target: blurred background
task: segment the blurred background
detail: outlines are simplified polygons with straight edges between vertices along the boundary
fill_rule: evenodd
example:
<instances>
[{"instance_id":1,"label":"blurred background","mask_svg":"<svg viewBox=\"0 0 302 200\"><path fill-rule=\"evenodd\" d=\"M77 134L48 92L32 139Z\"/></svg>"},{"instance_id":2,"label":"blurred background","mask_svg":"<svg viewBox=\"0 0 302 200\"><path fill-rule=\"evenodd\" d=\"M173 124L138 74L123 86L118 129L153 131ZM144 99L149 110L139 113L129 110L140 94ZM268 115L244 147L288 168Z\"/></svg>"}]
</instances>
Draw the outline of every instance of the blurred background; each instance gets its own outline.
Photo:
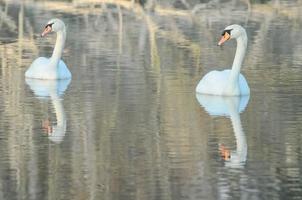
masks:
<instances>
[{"instance_id":1,"label":"blurred background","mask_svg":"<svg viewBox=\"0 0 302 200\"><path fill-rule=\"evenodd\" d=\"M0 199L170 199L302 199L302 138L301 134L302 106L302 0L296 0L82 0L23 0L0 0ZM247 52L241 73L246 77L252 92L243 109L239 109L241 100L235 100L226 105L230 112L230 116L213 116L209 110L201 105L195 94L195 88L199 80L209 71L230 68L235 54L236 42L231 40L221 48L216 45L225 26L237 23L246 28L249 40ZM40 56L50 57L55 41L55 33L41 39L40 34L50 18L61 18L67 26L67 38L63 58L73 76L70 82L56 82L47 84L25 80L24 73L34 59ZM233 155L240 157L242 162L233 164ZM232 156L221 156L226 151ZM49 95L42 97L41 90Z\"/></svg>"}]
</instances>

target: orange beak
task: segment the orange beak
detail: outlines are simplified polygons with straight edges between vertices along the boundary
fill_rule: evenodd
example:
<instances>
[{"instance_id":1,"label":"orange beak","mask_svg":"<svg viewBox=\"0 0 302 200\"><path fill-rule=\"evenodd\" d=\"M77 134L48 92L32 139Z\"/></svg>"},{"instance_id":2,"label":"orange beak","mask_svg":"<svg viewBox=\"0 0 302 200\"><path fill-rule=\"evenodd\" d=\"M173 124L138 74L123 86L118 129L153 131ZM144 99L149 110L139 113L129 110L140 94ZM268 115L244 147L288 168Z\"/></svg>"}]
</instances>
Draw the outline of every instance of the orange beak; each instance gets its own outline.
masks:
<instances>
[{"instance_id":1,"label":"orange beak","mask_svg":"<svg viewBox=\"0 0 302 200\"><path fill-rule=\"evenodd\" d=\"M52 30L51 26L46 26L44 30L41 35L41 37L45 36L46 35L50 32L52 31Z\"/></svg>"},{"instance_id":2,"label":"orange beak","mask_svg":"<svg viewBox=\"0 0 302 200\"><path fill-rule=\"evenodd\" d=\"M225 147L224 145L220 145L219 148L221 158L226 161L230 159L231 155L230 150Z\"/></svg>"},{"instance_id":3,"label":"orange beak","mask_svg":"<svg viewBox=\"0 0 302 200\"><path fill-rule=\"evenodd\" d=\"M51 122L48 120L46 120L42 122L42 129L49 135L51 135L53 133L53 129L51 125Z\"/></svg>"},{"instance_id":4,"label":"orange beak","mask_svg":"<svg viewBox=\"0 0 302 200\"><path fill-rule=\"evenodd\" d=\"M226 32L221 38L219 42L218 41L218 46L220 46L225 42L230 39L230 34L229 34Z\"/></svg>"}]
</instances>

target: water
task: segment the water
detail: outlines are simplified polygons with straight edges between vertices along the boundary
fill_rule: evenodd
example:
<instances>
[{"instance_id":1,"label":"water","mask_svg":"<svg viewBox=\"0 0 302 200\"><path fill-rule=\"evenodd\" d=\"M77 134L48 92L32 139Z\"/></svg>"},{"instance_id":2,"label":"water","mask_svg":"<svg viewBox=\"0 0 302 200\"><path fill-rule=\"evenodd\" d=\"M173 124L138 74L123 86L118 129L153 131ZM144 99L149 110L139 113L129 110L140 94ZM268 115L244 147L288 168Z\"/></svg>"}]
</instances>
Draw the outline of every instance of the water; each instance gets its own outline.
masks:
<instances>
[{"instance_id":1,"label":"water","mask_svg":"<svg viewBox=\"0 0 302 200\"><path fill-rule=\"evenodd\" d=\"M293 11L297 5L287 5L291 12L281 9L277 12L269 6L256 4L253 12L248 13L241 9L230 11L207 10L194 16L170 14L152 15L143 17L123 9L120 16L119 9L112 5L105 9L100 6L85 8L74 4L53 2L32 3L2 2L2 7L7 9L7 15L1 23L0 36L0 102L0 199L237 199L302 199L301 131L302 109L302 59L301 16ZM216 69L223 69L231 65L235 50L235 42L230 42L221 49L215 46L223 29L229 23L240 23L246 27L249 38L247 54L242 72L248 81L252 95L247 99L197 99L194 91L197 83L206 72ZM35 57L51 55L55 34L42 39L38 36L47 21L54 17L62 18L68 26L66 47L63 58L73 75L71 82L52 83L27 82L23 74ZM207 107L199 105L206 101Z\"/></svg>"}]
</instances>

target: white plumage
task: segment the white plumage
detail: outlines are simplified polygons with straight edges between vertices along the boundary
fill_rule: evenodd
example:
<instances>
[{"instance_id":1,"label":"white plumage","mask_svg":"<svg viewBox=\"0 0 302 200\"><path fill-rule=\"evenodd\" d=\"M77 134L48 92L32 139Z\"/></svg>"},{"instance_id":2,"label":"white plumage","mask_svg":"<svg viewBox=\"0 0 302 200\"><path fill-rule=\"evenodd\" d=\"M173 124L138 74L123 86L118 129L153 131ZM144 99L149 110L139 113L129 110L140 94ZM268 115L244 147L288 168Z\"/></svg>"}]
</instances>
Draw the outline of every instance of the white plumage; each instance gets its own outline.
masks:
<instances>
[{"instance_id":1,"label":"white plumage","mask_svg":"<svg viewBox=\"0 0 302 200\"><path fill-rule=\"evenodd\" d=\"M225 90L228 83L231 71L232 70L227 70L219 71L215 70L210 72L205 75L199 83L196 88L196 92L198 93L205 94L223 96L243 96L248 95L250 94L250 90L247 82L245 78L242 74L239 74L238 82L239 92L240 90L240 95L235 94L233 95L229 94L225 94Z\"/></svg>"},{"instance_id":2,"label":"white plumage","mask_svg":"<svg viewBox=\"0 0 302 200\"><path fill-rule=\"evenodd\" d=\"M247 45L247 37L245 29L239 25L233 25L226 27L222 35L222 37L218 45L222 45L226 41L230 39L237 39L237 47L235 56L231 70L216 71L212 71L206 74L198 84L196 88L196 92L202 94L216 95L223 96L242 96L250 94L250 90L247 82L244 76L240 72L242 64L244 58Z\"/></svg>"},{"instance_id":3,"label":"white plumage","mask_svg":"<svg viewBox=\"0 0 302 200\"><path fill-rule=\"evenodd\" d=\"M51 19L47 24L42 35L43 36L52 31L57 33L57 37L55 47L52 56L49 58L44 57L40 57L33 61L33 62L27 71L26 70L25 76L26 78L43 79L69 79L72 77L70 72L63 60L61 60L61 58L66 38L66 30L64 22L58 19Z\"/></svg>"}]
</instances>

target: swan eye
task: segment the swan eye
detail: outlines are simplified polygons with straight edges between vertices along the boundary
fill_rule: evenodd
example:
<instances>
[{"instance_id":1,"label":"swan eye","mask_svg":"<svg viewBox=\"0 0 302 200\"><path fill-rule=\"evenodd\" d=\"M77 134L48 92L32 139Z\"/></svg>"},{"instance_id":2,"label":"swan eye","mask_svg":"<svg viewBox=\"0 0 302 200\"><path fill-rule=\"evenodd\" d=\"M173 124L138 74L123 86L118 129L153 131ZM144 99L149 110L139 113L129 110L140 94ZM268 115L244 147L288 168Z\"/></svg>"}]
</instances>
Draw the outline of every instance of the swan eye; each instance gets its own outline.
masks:
<instances>
[{"instance_id":1,"label":"swan eye","mask_svg":"<svg viewBox=\"0 0 302 200\"><path fill-rule=\"evenodd\" d=\"M227 32L230 36L231 35L231 31L234 29L228 29L230 30L225 30L222 32L222 36L224 36Z\"/></svg>"},{"instance_id":2,"label":"swan eye","mask_svg":"<svg viewBox=\"0 0 302 200\"><path fill-rule=\"evenodd\" d=\"M45 27L45 28L49 27L52 28L52 25L55 23L49 23L51 24L47 24Z\"/></svg>"}]
</instances>

